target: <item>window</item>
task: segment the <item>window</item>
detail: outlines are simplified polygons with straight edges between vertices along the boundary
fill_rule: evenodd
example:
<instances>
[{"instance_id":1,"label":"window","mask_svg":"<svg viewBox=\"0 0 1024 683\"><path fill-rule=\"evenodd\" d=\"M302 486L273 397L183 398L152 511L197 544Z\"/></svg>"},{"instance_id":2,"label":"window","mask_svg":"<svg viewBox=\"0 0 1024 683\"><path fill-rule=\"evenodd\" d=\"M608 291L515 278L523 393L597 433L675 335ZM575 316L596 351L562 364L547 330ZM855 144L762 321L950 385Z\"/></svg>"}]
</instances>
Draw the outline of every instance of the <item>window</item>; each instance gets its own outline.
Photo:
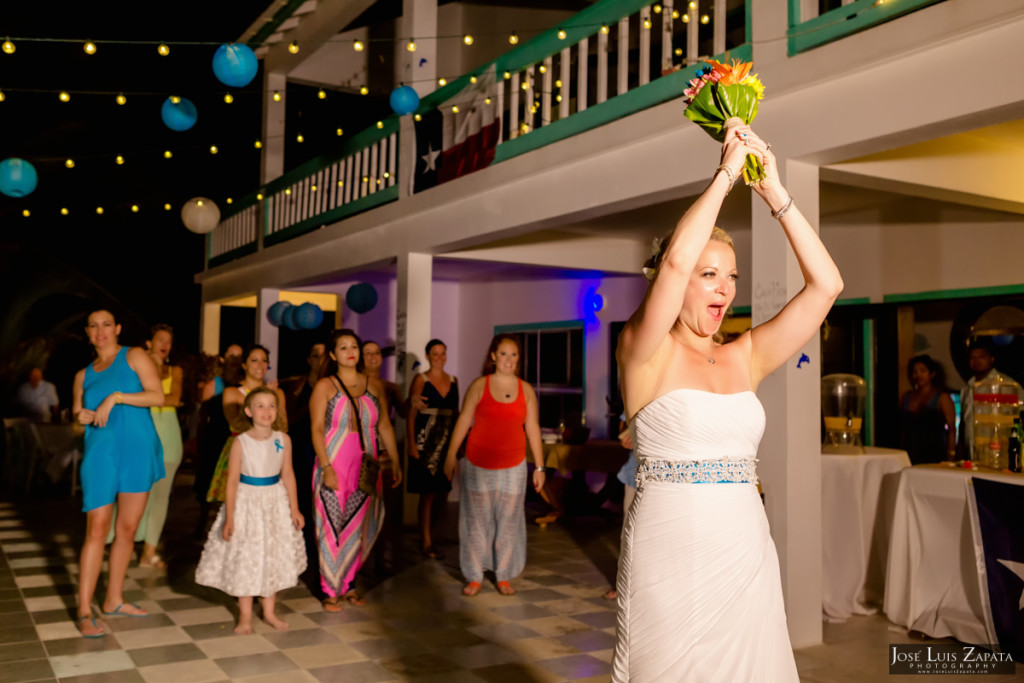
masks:
<instances>
[{"instance_id":1,"label":"window","mask_svg":"<svg viewBox=\"0 0 1024 683\"><path fill-rule=\"evenodd\" d=\"M566 425L579 425L585 412L584 353L583 321L567 321L561 322L496 327L494 332L512 334L519 340L521 351L521 378L533 386L538 396L540 427L547 429L557 429L560 421L564 420Z\"/></svg>"}]
</instances>

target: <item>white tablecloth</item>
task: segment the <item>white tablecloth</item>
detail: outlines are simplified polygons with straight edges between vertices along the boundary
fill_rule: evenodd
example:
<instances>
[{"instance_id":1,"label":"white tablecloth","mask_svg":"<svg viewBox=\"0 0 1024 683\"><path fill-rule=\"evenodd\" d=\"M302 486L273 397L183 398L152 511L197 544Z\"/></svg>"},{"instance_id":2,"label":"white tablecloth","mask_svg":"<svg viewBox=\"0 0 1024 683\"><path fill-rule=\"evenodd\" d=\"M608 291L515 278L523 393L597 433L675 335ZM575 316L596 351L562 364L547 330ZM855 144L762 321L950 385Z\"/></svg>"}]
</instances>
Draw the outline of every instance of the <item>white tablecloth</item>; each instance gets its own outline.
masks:
<instances>
[{"instance_id":1,"label":"white tablecloth","mask_svg":"<svg viewBox=\"0 0 1024 683\"><path fill-rule=\"evenodd\" d=\"M825 620L842 621L854 614L873 614L878 610L869 603L880 604L884 590L886 558L894 504L900 471L911 465L906 451L867 447L861 455L835 455L823 449L821 466L822 480L823 584L822 607Z\"/></svg>"},{"instance_id":2,"label":"white tablecloth","mask_svg":"<svg viewBox=\"0 0 1024 683\"><path fill-rule=\"evenodd\" d=\"M1024 476L986 471L956 469L943 465L922 465L905 470L900 478L889 553L884 610L891 621L934 637L952 637L965 643L980 644L993 642L987 631L983 612L979 565L974 546L981 546L981 539L974 539L968 505L968 487L971 476L1024 485Z\"/></svg>"}]
</instances>

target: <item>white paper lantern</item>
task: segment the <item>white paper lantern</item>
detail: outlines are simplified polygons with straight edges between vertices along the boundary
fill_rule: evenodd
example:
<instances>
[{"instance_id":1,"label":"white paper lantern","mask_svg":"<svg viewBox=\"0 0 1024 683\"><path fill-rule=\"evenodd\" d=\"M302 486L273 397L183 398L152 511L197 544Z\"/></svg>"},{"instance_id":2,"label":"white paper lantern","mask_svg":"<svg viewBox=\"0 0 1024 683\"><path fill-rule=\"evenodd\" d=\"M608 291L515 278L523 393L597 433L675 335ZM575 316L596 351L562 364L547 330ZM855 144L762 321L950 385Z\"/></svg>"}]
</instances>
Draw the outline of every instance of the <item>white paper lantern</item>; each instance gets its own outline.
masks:
<instances>
[{"instance_id":1,"label":"white paper lantern","mask_svg":"<svg viewBox=\"0 0 1024 683\"><path fill-rule=\"evenodd\" d=\"M220 222L220 211L216 204L210 199L203 197L195 197L186 202L182 208L181 213L182 220L187 229L198 234L205 234L214 230Z\"/></svg>"}]
</instances>

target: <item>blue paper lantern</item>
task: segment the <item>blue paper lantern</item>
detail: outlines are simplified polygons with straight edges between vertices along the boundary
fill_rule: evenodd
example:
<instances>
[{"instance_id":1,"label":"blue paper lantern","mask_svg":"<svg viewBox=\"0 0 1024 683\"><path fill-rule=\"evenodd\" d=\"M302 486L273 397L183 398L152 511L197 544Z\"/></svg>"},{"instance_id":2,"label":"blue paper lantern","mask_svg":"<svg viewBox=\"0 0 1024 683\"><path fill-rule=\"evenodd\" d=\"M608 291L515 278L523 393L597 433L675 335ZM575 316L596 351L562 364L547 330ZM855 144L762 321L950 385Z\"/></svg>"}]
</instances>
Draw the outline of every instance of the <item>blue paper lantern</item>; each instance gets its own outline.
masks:
<instances>
[{"instance_id":1,"label":"blue paper lantern","mask_svg":"<svg viewBox=\"0 0 1024 683\"><path fill-rule=\"evenodd\" d=\"M222 44L216 51L213 58L213 70L216 77L220 82L230 87L242 88L248 85L256 75L258 70L258 60L251 48L243 44L234 43L232 44Z\"/></svg>"},{"instance_id":2,"label":"blue paper lantern","mask_svg":"<svg viewBox=\"0 0 1024 683\"><path fill-rule=\"evenodd\" d=\"M10 197L18 198L26 196L35 190L39 178L33 165L28 161L18 158L9 158L0 163L0 193Z\"/></svg>"},{"instance_id":3,"label":"blue paper lantern","mask_svg":"<svg viewBox=\"0 0 1024 683\"><path fill-rule=\"evenodd\" d=\"M323 312L319 306L310 302L299 305L294 315L295 321L301 329L311 330L319 327L323 321L324 316Z\"/></svg>"},{"instance_id":4,"label":"blue paper lantern","mask_svg":"<svg viewBox=\"0 0 1024 683\"><path fill-rule=\"evenodd\" d=\"M161 108L161 116L164 123L170 129L176 131L185 131L193 127L197 121L198 113L194 104L188 98L178 98L177 104L169 96L164 102Z\"/></svg>"},{"instance_id":5,"label":"blue paper lantern","mask_svg":"<svg viewBox=\"0 0 1024 683\"><path fill-rule=\"evenodd\" d=\"M284 326L293 331L297 331L301 329L297 321L296 316L299 306L290 306L285 308L281 318Z\"/></svg>"},{"instance_id":6,"label":"blue paper lantern","mask_svg":"<svg viewBox=\"0 0 1024 683\"><path fill-rule=\"evenodd\" d=\"M420 99L415 89L407 85L403 85L394 89L390 95L389 102L392 109L400 116L413 113L419 106Z\"/></svg>"},{"instance_id":7,"label":"blue paper lantern","mask_svg":"<svg viewBox=\"0 0 1024 683\"><path fill-rule=\"evenodd\" d=\"M376 290L373 285L365 282L354 285L347 290L345 300L349 309L357 313L362 314L370 311L377 305L378 297Z\"/></svg>"},{"instance_id":8,"label":"blue paper lantern","mask_svg":"<svg viewBox=\"0 0 1024 683\"><path fill-rule=\"evenodd\" d=\"M283 316L286 310L291 307L291 303L286 301L278 301L271 305L267 311L267 319L274 327L280 327L283 323Z\"/></svg>"}]
</instances>

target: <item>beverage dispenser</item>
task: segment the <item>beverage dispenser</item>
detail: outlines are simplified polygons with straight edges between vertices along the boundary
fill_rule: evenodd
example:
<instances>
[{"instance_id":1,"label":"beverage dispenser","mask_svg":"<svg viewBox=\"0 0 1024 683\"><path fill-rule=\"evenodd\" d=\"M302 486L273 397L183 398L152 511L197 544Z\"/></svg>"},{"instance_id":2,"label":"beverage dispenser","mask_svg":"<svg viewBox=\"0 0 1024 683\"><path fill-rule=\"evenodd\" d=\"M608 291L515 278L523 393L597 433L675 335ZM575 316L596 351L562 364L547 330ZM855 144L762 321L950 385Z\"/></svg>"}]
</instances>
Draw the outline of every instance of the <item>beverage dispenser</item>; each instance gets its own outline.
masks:
<instances>
[{"instance_id":1,"label":"beverage dispenser","mask_svg":"<svg viewBox=\"0 0 1024 683\"><path fill-rule=\"evenodd\" d=\"M867 386L864 378L851 374L828 374L821 379L821 401L825 427L825 437L824 446L853 448L859 451L862 446L861 433L867 393Z\"/></svg>"},{"instance_id":2,"label":"beverage dispenser","mask_svg":"<svg viewBox=\"0 0 1024 683\"><path fill-rule=\"evenodd\" d=\"M973 391L973 425L974 445L971 457L977 464L997 469L1007 468L1007 457L1010 431L1013 425L1013 418L1019 416L1018 397L1018 385L1011 380L996 373L992 378L975 384Z\"/></svg>"}]
</instances>

